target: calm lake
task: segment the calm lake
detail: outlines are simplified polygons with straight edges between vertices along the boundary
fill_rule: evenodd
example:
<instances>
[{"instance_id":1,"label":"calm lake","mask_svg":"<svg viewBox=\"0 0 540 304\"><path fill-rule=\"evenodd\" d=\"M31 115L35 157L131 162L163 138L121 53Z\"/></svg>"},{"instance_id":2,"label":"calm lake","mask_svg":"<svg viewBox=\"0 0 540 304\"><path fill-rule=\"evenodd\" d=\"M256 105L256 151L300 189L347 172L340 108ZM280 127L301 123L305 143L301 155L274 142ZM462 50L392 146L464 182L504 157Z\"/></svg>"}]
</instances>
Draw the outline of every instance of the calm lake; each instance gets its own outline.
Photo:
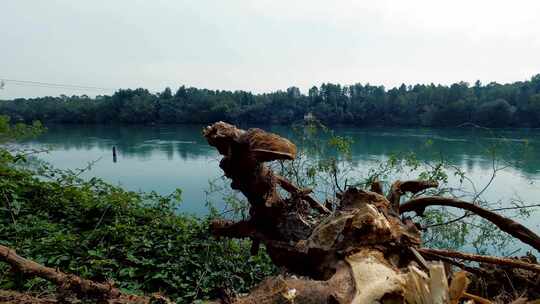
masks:
<instances>
[{"instance_id":1,"label":"calm lake","mask_svg":"<svg viewBox=\"0 0 540 304\"><path fill-rule=\"evenodd\" d=\"M210 181L220 177L222 173L218 166L220 158L216 151L208 145L201 134L202 125L132 126L103 126L51 125L45 134L28 143L34 147L50 147L51 151L40 158L59 168L83 168L90 162L97 161L84 177L97 176L115 184L121 185L131 190L155 191L167 195L177 188L183 189L183 200L181 211L199 215L206 213L205 193ZM529 203L540 203L540 186L536 183L540 178L540 130L503 130L489 131L477 129L419 129L334 127L336 135L347 136L353 139L352 154L354 170L360 175L393 153L415 152L421 161L435 161L443 157L451 163L463 169L481 189L490 179L492 171L492 159L486 152L486 147L500 142L500 154L518 156L522 161L499 172L486 195L489 199L506 200L518 196ZM279 126L265 128L295 140L290 128ZM540 221L533 216L527 223L533 230L540 231ZM113 163L112 146L117 148L117 162ZM414 178L413 173L400 178ZM520 148L526 146L525 152Z\"/></svg>"}]
</instances>

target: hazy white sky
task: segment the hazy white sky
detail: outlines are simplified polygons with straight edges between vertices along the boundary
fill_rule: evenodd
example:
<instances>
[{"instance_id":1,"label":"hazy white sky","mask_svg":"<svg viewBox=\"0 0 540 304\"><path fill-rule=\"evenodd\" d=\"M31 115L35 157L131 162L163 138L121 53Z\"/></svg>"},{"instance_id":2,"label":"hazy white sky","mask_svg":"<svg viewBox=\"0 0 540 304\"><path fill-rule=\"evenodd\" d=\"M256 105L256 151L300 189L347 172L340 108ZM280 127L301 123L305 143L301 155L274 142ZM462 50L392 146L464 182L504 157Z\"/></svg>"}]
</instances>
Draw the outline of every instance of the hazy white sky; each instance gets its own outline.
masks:
<instances>
[{"instance_id":1,"label":"hazy white sky","mask_svg":"<svg viewBox=\"0 0 540 304\"><path fill-rule=\"evenodd\" d=\"M297 86L303 90L323 82L383 84L388 87L399 85L430 82L447 84L458 81L509 82L528 79L540 70L540 1L458 0L333 1L305 0L191 0L146 0L1 0L0 5L0 79L12 79L113 88L144 87L156 92L168 86L174 89L182 84L204 88L233 90L238 89L261 92ZM99 91L54 89L19 86L8 81L0 92L0 98L69 94L95 94Z\"/></svg>"}]
</instances>

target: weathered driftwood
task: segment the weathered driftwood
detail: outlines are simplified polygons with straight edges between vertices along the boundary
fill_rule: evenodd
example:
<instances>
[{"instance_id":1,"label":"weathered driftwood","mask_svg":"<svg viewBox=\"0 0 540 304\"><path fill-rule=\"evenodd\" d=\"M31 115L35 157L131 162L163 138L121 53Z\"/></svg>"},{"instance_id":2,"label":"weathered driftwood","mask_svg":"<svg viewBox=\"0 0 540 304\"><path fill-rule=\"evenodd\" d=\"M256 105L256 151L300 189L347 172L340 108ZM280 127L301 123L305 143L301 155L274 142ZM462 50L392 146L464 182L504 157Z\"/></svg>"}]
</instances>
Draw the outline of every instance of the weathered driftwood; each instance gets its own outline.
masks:
<instances>
[{"instance_id":1,"label":"weathered driftwood","mask_svg":"<svg viewBox=\"0 0 540 304\"><path fill-rule=\"evenodd\" d=\"M251 238L256 245L263 243L274 264L285 268L289 274L295 274L303 277L290 276L269 278L244 297L229 297L221 302L230 303L360 303L458 303L460 298L468 298L480 303L490 302L465 292L467 284L455 285L458 295L448 287L444 267L426 262L421 253L431 260L445 260L466 269L475 269L456 261L442 252L421 248L421 236L416 224L410 219L401 219L399 214L409 211L421 211L429 205L438 204L453 206L474 212L495 223L502 229L532 245L536 244L535 234L515 222L470 206L455 203L443 198L415 198L400 206L401 196L408 192L414 194L438 186L436 182L426 181L397 181L391 187L388 194L384 197L381 183L376 181L371 186L371 191L350 187L338 195L338 203L334 211L330 211L310 196L311 189L300 189L283 177L277 175L264 164L269 161L281 159L295 159L296 147L288 140L259 129L242 130L223 122L218 122L204 129L203 133L209 144L215 147L223 156L220 165L226 176L232 180L231 187L240 191L246 196L250 205L250 219L238 222L215 220L211 226L213 235L237 238ZM538 266L497 258L507 265L514 264L532 270ZM284 188L290 195L286 197L281 197L278 187ZM460 259L471 260L471 256L460 256Z\"/></svg>"}]
</instances>

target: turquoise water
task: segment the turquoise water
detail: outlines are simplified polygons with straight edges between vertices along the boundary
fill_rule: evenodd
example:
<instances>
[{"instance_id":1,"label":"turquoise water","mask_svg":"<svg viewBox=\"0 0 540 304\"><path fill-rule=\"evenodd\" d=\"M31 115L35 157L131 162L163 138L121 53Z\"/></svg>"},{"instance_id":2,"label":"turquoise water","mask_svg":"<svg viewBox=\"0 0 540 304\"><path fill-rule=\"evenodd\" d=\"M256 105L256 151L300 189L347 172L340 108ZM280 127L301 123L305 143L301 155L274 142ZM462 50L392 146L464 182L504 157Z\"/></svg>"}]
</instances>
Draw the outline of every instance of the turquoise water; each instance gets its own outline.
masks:
<instances>
[{"instance_id":1,"label":"turquoise water","mask_svg":"<svg viewBox=\"0 0 540 304\"><path fill-rule=\"evenodd\" d=\"M216 151L207 144L201 134L202 126L191 125L141 126L102 126L54 125L48 127L48 132L28 143L34 147L51 147L51 152L40 157L59 168L82 168L89 162L97 161L85 176L97 176L115 184L121 185L131 190L156 191L165 195L180 187L183 191L183 201L180 211L200 215L206 213L205 196L209 181L219 178L222 174L218 166L220 158ZM353 138L352 153L352 168L355 175L362 175L370 167L394 153L415 152L421 161L436 161L442 157L451 163L463 169L481 189L489 180L492 172L492 159L486 152L486 148L494 144L499 144L499 154L513 156L521 160L498 172L495 180L486 194L487 198L508 200L517 195L529 203L540 203L540 188L536 182L540 177L540 130L506 130L488 131L477 129L417 129L337 127L334 133ZM276 126L269 129L295 140L293 132L288 127ZM535 230L540 230L539 221L533 216L528 223ZM113 163L112 146L117 148L117 162ZM414 178L414 173L401 178ZM525 153L520 152L525 145Z\"/></svg>"}]
</instances>

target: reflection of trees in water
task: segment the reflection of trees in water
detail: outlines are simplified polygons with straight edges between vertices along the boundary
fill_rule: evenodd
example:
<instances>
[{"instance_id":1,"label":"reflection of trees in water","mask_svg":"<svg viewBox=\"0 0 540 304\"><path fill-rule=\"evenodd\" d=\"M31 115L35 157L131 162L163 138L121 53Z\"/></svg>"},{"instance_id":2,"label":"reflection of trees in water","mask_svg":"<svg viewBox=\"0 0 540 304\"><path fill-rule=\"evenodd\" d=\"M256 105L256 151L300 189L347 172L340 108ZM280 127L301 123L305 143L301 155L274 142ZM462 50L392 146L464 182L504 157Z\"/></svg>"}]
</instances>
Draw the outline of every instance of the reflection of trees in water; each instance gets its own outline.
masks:
<instances>
[{"instance_id":1,"label":"reflection of trees in water","mask_svg":"<svg viewBox=\"0 0 540 304\"><path fill-rule=\"evenodd\" d=\"M184 160L200 158L202 156L211 156L217 153L209 148L200 134L201 126L127 126L95 125L54 125L48 127L48 131L33 142L39 144L52 145L53 149L72 150L84 150L97 149L107 151L111 150L112 146L116 146L121 157L146 159L151 157L154 153L165 154L168 160L178 157Z\"/></svg>"},{"instance_id":2,"label":"reflection of trees in water","mask_svg":"<svg viewBox=\"0 0 540 304\"><path fill-rule=\"evenodd\" d=\"M499 130L461 129L418 129L337 127L335 134L353 138L352 150L354 165L359 166L366 162L396 154L414 152L419 160L434 162L444 157L446 161L469 170L474 168L487 169L491 168L491 159L487 153L489 147L497 143L497 156L523 160L513 166L528 177L532 177L540 172L540 159L538 155L540 148L540 130L528 129ZM170 160L176 157L184 160L215 156L215 152L209 148L200 133L202 126L197 125L134 126L94 125L49 125L49 131L38 139L37 143L50 145L63 150L80 150L97 149L108 151L115 145L123 157L132 158L148 159L155 153L164 155ZM273 126L271 130L295 141L295 135L291 128L282 126ZM329 136L323 134L320 139L324 139ZM523 148L528 141L525 153ZM324 153L333 153L331 150Z\"/></svg>"},{"instance_id":3,"label":"reflection of trees in water","mask_svg":"<svg viewBox=\"0 0 540 304\"><path fill-rule=\"evenodd\" d=\"M352 137L353 141L352 145L353 163L356 166L376 158L383 158L393 155L414 152L417 158L422 161L431 162L438 161L442 157L448 162L468 170L479 168L483 170L491 170L492 158L488 150L495 146L498 159L512 162L514 168L520 171L528 178L538 177L540 170L540 129L487 130L458 128L454 129L419 129L379 128L359 128L344 127L335 129L335 135ZM294 134L289 128L275 127L273 131L294 140Z\"/></svg>"}]
</instances>

